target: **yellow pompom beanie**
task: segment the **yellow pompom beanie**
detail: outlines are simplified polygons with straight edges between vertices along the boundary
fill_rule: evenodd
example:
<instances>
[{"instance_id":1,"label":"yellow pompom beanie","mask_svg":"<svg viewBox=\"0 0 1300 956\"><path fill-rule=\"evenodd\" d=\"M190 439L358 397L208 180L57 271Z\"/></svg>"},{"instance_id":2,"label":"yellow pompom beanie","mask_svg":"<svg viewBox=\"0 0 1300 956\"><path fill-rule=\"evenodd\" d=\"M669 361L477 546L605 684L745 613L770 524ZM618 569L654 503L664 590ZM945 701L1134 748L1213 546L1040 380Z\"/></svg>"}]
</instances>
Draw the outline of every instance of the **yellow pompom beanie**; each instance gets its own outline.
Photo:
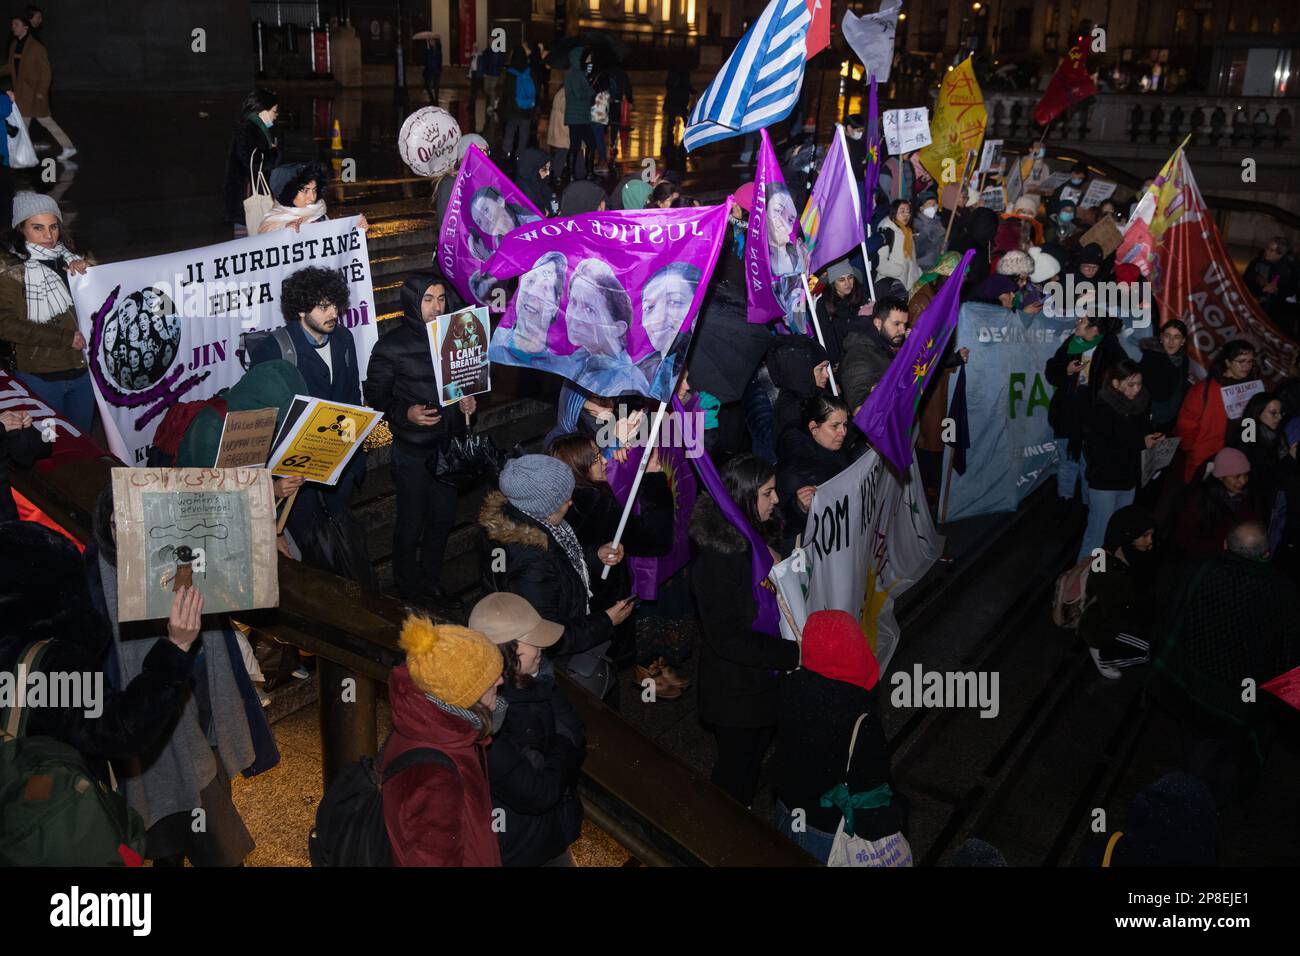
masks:
<instances>
[{"instance_id":1,"label":"yellow pompom beanie","mask_svg":"<svg viewBox=\"0 0 1300 956\"><path fill-rule=\"evenodd\" d=\"M500 650L481 633L456 625L436 625L426 618L411 614L403 623L399 644L407 652L406 664L413 681L422 691L448 704L465 709L472 707L499 678L503 669L503 660Z\"/></svg>"}]
</instances>

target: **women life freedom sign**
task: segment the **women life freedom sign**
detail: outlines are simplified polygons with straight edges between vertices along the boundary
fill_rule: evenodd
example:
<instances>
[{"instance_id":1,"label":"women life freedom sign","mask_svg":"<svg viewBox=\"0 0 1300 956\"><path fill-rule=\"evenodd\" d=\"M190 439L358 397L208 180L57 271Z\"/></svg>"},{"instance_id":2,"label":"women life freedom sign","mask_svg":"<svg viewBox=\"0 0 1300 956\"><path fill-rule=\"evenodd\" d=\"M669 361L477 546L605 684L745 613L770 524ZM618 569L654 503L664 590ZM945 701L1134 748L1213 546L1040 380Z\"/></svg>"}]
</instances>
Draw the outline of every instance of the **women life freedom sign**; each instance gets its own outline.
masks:
<instances>
[{"instance_id":1,"label":"women life freedom sign","mask_svg":"<svg viewBox=\"0 0 1300 956\"><path fill-rule=\"evenodd\" d=\"M602 212L554 219L509 233L486 266L494 279L520 278L492 337L488 358L502 364L539 369L561 375L592 394L611 397L633 392L666 402L682 370L698 311L726 234L728 205L706 207Z\"/></svg>"},{"instance_id":2,"label":"women life freedom sign","mask_svg":"<svg viewBox=\"0 0 1300 956\"><path fill-rule=\"evenodd\" d=\"M428 333L436 381L442 406L448 406L466 397L491 391L489 354L490 322L487 308L479 307L441 316L426 325Z\"/></svg>"}]
</instances>

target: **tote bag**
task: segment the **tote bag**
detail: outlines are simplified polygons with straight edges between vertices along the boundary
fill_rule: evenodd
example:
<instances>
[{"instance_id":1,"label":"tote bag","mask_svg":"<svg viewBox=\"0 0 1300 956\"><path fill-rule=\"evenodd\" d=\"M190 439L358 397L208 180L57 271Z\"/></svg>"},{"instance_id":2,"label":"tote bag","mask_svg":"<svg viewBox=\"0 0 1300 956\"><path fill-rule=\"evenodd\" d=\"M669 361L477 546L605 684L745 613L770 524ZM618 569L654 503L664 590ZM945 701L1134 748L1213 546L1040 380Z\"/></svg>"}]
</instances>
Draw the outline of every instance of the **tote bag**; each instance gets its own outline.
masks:
<instances>
[{"instance_id":1,"label":"tote bag","mask_svg":"<svg viewBox=\"0 0 1300 956\"><path fill-rule=\"evenodd\" d=\"M910 845L900 831L877 840L871 840L855 835L849 835L845 829L845 821L842 817L836 831L827 863L827 867L911 867L913 863ZM846 783L860 725L866 716L864 712L855 724L849 748L849 756L846 762L845 777Z\"/></svg>"},{"instance_id":2,"label":"tote bag","mask_svg":"<svg viewBox=\"0 0 1300 956\"><path fill-rule=\"evenodd\" d=\"M250 155L250 184L252 184L252 194L243 201L246 227L249 235L256 235L263 220L274 204L270 189L264 174L259 168L254 178L253 161Z\"/></svg>"},{"instance_id":3,"label":"tote bag","mask_svg":"<svg viewBox=\"0 0 1300 956\"><path fill-rule=\"evenodd\" d=\"M17 129L17 133L8 137L9 164L11 168L29 168L38 165L38 159L24 119L15 102L7 122Z\"/></svg>"}]
</instances>

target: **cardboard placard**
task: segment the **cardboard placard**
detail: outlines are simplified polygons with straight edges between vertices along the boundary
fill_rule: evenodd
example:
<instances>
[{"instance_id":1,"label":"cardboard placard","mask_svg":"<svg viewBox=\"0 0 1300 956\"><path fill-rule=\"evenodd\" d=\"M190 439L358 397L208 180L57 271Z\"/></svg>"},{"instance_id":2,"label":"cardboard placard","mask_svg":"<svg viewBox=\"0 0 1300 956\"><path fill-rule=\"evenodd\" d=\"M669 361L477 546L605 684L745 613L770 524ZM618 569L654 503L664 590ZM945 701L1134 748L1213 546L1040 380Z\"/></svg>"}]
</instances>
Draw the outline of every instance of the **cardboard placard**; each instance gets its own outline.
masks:
<instances>
[{"instance_id":1,"label":"cardboard placard","mask_svg":"<svg viewBox=\"0 0 1300 956\"><path fill-rule=\"evenodd\" d=\"M248 467L265 467L276 432L277 408L264 408L227 412L223 424L215 466L219 468Z\"/></svg>"},{"instance_id":2,"label":"cardboard placard","mask_svg":"<svg viewBox=\"0 0 1300 956\"><path fill-rule=\"evenodd\" d=\"M912 108L888 110L884 112L882 119L884 134L889 153L894 156L904 155L931 144L931 133L927 107Z\"/></svg>"},{"instance_id":3,"label":"cardboard placard","mask_svg":"<svg viewBox=\"0 0 1300 956\"><path fill-rule=\"evenodd\" d=\"M1055 172L1048 175L1037 185L1036 190L1042 195L1049 195L1054 192L1057 188L1068 181L1070 177L1070 172Z\"/></svg>"},{"instance_id":4,"label":"cardboard placard","mask_svg":"<svg viewBox=\"0 0 1300 956\"><path fill-rule=\"evenodd\" d=\"M373 409L299 395L294 398L269 461L269 470L276 476L303 476L306 480L335 486L348 463L383 416Z\"/></svg>"},{"instance_id":5,"label":"cardboard placard","mask_svg":"<svg viewBox=\"0 0 1300 956\"><path fill-rule=\"evenodd\" d=\"M491 390L488 349L491 333L489 310L485 307L478 307L440 316L426 325L428 333L433 364L441 406L451 405L468 396L485 393Z\"/></svg>"},{"instance_id":6,"label":"cardboard placard","mask_svg":"<svg viewBox=\"0 0 1300 956\"><path fill-rule=\"evenodd\" d=\"M1145 487L1151 480L1170 464L1180 443L1180 439L1176 437L1165 437L1158 442L1152 448L1143 450L1141 457L1141 486Z\"/></svg>"},{"instance_id":7,"label":"cardboard placard","mask_svg":"<svg viewBox=\"0 0 1300 956\"><path fill-rule=\"evenodd\" d=\"M1004 141L1000 139L984 140L977 172L984 173L992 170L1000 163Z\"/></svg>"},{"instance_id":8,"label":"cardboard placard","mask_svg":"<svg viewBox=\"0 0 1300 956\"><path fill-rule=\"evenodd\" d=\"M1107 215L1095 223L1080 239L1081 249L1091 243L1095 243L1101 247L1104 255L1109 257L1122 241L1123 235L1113 216Z\"/></svg>"},{"instance_id":9,"label":"cardboard placard","mask_svg":"<svg viewBox=\"0 0 1300 956\"><path fill-rule=\"evenodd\" d=\"M1264 383L1258 379L1244 382L1239 384L1221 387L1221 393L1227 415L1230 420L1236 420L1241 418L1251 397L1264 391Z\"/></svg>"},{"instance_id":10,"label":"cardboard placard","mask_svg":"<svg viewBox=\"0 0 1300 956\"><path fill-rule=\"evenodd\" d=\"M203 594L203 614L279 606L274 500L270 473L264 467L217 469L183 468L113 468L112 480L118 563L118 618L120 622L168 618L176 589L191 584Z\"/></svg>"},{"instance_id":11,"label":"cardboard placard","mask_svg":"<svg viewBox=\"0 0 1300 956\"><path fill-rule=\"evenodd\" d=\"M1093 207L1098 206L1113 195L1117 188L1117 183L1107 180L1095 179L1090 182L1079 204L1082 207Z\"/></svg>"}]
</instances>

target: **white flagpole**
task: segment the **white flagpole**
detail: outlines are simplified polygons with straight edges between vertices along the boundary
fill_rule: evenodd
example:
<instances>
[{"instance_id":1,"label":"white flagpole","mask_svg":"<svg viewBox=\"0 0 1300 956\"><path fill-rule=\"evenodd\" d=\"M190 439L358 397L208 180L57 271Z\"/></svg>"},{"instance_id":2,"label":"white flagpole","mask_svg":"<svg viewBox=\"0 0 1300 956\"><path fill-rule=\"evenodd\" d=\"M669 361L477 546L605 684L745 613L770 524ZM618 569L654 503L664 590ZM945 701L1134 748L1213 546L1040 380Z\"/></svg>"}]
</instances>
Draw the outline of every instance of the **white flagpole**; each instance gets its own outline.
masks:
<instances>
[{"instance_id":1,"label":"white flagpole","mask_svg":"<svg viewBox=\"0 0 1300 956\"><path fill-rule=\"evenodd\" d=\"M652 453L656 446L659 433L667 405L667 401L661 401L653 419L649 437L627 498L612 544L617 548L625 531L645 471ZM612 566L607 564L602 568L601 579L607 580Z\"/></svg>"},{"instance_id":2,"label":"white flagpole","mask_svg":"<svg viewBox=\"0 0 1300 956\"><path fill-rule=\"evenodd\" d=\"M806 272L800 274L812 323L818 342L825 351L825 343L813 302ZM828 368L828 376L833 395L838 397L840 393L832 370Z\"/></svg>"},{"instance_id":3,"label":"white flagpole","mask_svg":"<svg viewBox=\"0 0 1300 956\"><path fill-rule=\"evenodd\" d=\"M837 135L842 148L845 167L848 172L854 194L855 204L855 215L861 223L862 205L858 185L847 148L847 142L842 132L842 127L837 127ZM875 300L874 282L872 277L870 261L865 241L870 232L870 225L862 222L864 238L860 243L864 261L864 270L871 300Z\"/></svg>"}]
</instances>

